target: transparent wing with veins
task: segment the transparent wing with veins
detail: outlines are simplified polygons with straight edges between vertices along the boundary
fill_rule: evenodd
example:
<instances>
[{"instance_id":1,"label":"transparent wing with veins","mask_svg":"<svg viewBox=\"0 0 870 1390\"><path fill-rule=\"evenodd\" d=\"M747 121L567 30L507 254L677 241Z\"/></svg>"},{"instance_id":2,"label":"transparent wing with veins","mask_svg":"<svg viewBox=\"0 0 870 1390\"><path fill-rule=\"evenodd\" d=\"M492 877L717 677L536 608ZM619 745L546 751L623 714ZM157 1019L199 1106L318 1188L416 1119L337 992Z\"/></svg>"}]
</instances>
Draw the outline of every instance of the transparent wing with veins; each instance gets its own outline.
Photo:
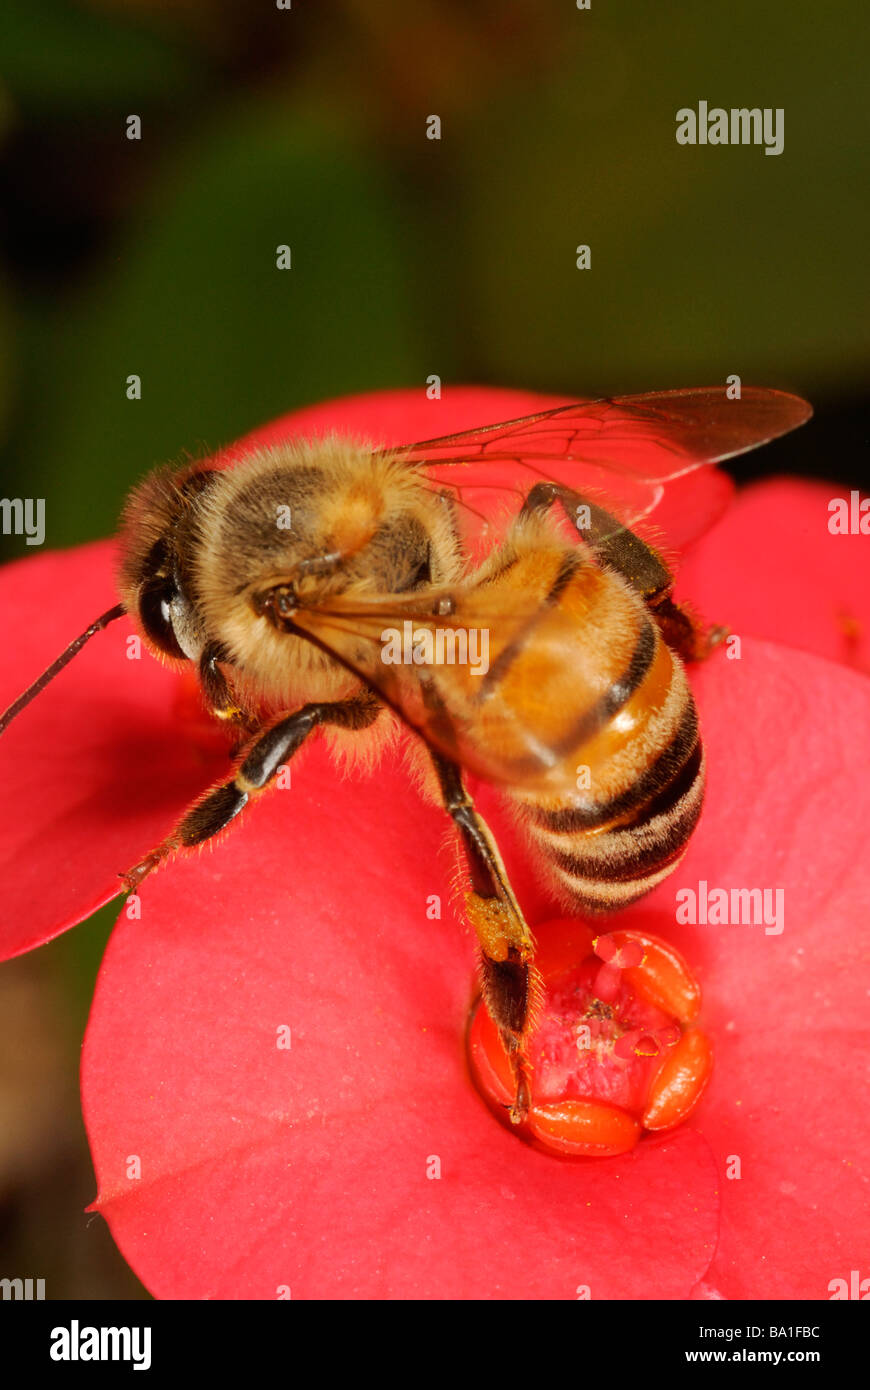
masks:
<instances>
[{"instance_id":1,"label":"transparent wing with veins","mask_svg":"<svg viewBox=\"0 0 870 1390\"><path fill-rule=\"evenodd\" d=\"M694 485L690 475L702 467L731 458L776 438L803 423L812 413L808 404L794 395L764 388L742 387L740 399L729 399L724 387L669 391L577 402L509 421L386 451L421 469L435 486L451 493L470 516L478 518L470 529L487 531L499 516L516 510L536 481L563 483L608 510L630 529L656 513L656 523L680 545L702 532L724 505L729 489Z\"/></svg>"}]
</instances>

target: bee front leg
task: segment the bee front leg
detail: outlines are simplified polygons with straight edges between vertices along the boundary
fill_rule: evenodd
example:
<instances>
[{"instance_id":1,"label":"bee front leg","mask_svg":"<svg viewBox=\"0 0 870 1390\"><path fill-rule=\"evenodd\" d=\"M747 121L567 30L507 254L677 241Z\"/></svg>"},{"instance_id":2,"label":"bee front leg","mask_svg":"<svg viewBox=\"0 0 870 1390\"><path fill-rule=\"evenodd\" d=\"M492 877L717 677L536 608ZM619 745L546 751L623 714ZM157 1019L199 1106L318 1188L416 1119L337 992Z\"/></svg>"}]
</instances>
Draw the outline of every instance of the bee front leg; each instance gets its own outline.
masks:
<instances>
[{"instance_id":1,"label":"bee front leg","mask_svg":"<svg viewBox=\"0 0 870 1390\"><path fill-rule=\"evenodd\" d=\"M509 1116L514 1123L522 1123L531 1105L531 1068L526 1047L534 1026L534 1015L541 984L534 966L534 942L512 889L494 837L466 791L457 765L433 753L432 758L441 788L445 808L460 832L470 873L471 889L466 896L466 911L481 948L482 993L487 1008L496 1025L515 1072L516 1094Z\"/></svg>"},{"instance_id":2,"label":"bee front leg","mask_svg":"<svg viewBox=\"0 0 870 1390\"><path fill-rule=\"evenodd\" d=\"M205 646L199 660L199 678L204 697L213 715L218 719L236 726L245 734L255 733L260 723L253 714L240 705L221 666L229 664L228 654L219 644L212 642Z\"/></svg>"},{"instance_id":3,"label":"bee front leg","mask_svg":"<svg viewBox=\"0 0 870 1390\"><path fill-rule=\"evenodd\" d=\"M310 703L292 714L284 716L258 732L248 746L233 778L209 791L188 810L170 835L138 864L121 877L127 893L135 892L146 876L166 858L178 850L192 848L205 842L219 833L245 808L249 801L263 791L316 727L327 724L358 730L374 722L380 710L380 704L369 690L343 701Z\"/></svg>"}]
</instances>

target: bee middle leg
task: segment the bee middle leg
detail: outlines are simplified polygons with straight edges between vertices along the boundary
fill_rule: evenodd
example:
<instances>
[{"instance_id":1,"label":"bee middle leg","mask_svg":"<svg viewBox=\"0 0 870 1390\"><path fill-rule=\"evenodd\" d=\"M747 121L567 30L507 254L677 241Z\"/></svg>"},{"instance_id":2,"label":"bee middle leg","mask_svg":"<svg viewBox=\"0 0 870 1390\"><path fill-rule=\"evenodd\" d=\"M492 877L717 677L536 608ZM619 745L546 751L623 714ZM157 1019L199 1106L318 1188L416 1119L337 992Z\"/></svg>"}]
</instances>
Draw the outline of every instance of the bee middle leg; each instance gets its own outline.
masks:
<instances>
[{"instance_id":1,"label":"bee middle leg","mask_svg":"<svg viewBox=\"0 0 870 1390\"><path fill-rule=\"evenodd\" d=\"M514 1123L522 1123L531 1104L531 1069L526 1051L541 983L533 963L534 942L510 884L494 837L465 789L459 766L432 752L445 808L461 834L470 876L471 890L466 896L466 911L481 946L482 993L488 1010L496 1025L515 1072L516 1092L509 1116Z\"/></svg>"},{"instance_id":2,"label":"bee middle leg","mask_svg":"<svg viewBox=\"0 0 870 1390\"><path fill-rule=\"evenodd\" d=\"M536 484L529 492L520 512L521 516L547 510L558 501L598 560L617 572L640 593L657 623L667 644L686 661L704 660L727 635L727 629L719 626L707 629L701 620L672 599L674 577L658 552L612 515L569 487L554 482Z\"/></svg>"},{"instance_id":3,"label":"bee middle leg","mask_svg":"<svg viewBox=\"0 0 870 1390\"><path fill-rule=\"evenodd\" d=\"M328 724L358 731L376 720L381 707L376 697L368 690L343 701L310 703L293 713L282 717L256 732L232 778L210 790L187 811L169 836L139 863L121 877L128 894L134 892L149 873L176 850L194 848L217 835L243 810L250 800L263 791L316 727Z\"/></svg>"}]
</instances>

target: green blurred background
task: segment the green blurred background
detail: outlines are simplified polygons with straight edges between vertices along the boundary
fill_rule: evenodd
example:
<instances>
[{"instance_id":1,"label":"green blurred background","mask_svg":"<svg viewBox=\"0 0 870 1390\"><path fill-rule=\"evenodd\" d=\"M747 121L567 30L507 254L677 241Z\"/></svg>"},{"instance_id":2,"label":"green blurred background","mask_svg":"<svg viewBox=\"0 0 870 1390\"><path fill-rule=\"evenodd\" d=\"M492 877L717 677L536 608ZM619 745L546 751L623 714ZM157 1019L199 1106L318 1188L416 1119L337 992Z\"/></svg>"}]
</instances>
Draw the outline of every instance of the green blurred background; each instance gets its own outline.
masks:
<instances>
[{"instance_id":1,"label":"green blurred background","mask_svg":"<svg viewBox=\"0 0 870 1390\"><path fill-rule=\"evenodd\" d=\"M48 546L65 546L111 532L128 486L157 461L214 448L271 417L314 400L372 388L475 381L589 396L741 379L798 390L817 407L809 428L739 465L738 476L790 469L857 486L867 481L866 369L869 357L866 4L795 0L626 4L501 0L292 0L291 10L240 0L5 0L0 15L0 426L2 495L46 498ZM75 1057L102 946L114 915L112 908L51 946L3 969L0 992L0 1276L47 1277L49 1297L131 1297L141 1292L99 1220L81 1215L94 1187L78 1112ZM713 105L785 108L785 152L772 158L759 147L679 147L674 113L703 99ZM276 269L276 246L292 246L293 270ZM575 269L577 244L591 245L591 270ZM126 377L141 376L142 400L126 399ZM27 552L22 539L2 538L5 557ZM427 116L441 117L441 141L426 139ZM141 117L142 139L126 139L127 116Z\"/></svg>"}]
</instances>

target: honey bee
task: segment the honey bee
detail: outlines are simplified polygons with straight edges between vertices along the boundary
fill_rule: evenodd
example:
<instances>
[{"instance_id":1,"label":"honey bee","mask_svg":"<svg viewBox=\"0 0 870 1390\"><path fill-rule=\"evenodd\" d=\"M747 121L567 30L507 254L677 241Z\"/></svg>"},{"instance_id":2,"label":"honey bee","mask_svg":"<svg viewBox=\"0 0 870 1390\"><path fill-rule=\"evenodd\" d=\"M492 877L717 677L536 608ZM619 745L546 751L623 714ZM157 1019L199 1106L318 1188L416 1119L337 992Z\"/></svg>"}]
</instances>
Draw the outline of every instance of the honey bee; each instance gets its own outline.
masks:
<instances>
[{"instance_id":1,"label":"honey bee","mask_svg":"<svg viewBox=\"0 0 870 1390\"><path fill-rule=\"evenodd\" d=\"M531 1103L528 1052L538 990L534 944L496 843L465 785L468 773L501 787L527 829L532 852L568 910L597 913L626 906L659 884L679 863L702 809L705 756L683 662L704 657L718 637L672 599L673 576L661 553L636 530L692 470L756 447L802 424L812 412L806 402L779 391L747 388L734 400L722 389L701 388L581 402L492 426L403 447L380 448L332 437L255 450L228 464L215 460L152 473L130 496L121 525L120 603L98 618L0 719L0 732L99 629L127 614L154 655L176 667L195 665L209 710L238 730L231 775L193 804L164 841L121 877L129 893L170 854L208 842L247 808L317 727L371 754L399 725L414 732L416 756L458 831L467 867L465 907L480 946L482 994L511 1061L517 1089L509 1117L521 1123ZM495 502L510 503L500 524L492 508Z\"/></svg>"}]
</instances>

